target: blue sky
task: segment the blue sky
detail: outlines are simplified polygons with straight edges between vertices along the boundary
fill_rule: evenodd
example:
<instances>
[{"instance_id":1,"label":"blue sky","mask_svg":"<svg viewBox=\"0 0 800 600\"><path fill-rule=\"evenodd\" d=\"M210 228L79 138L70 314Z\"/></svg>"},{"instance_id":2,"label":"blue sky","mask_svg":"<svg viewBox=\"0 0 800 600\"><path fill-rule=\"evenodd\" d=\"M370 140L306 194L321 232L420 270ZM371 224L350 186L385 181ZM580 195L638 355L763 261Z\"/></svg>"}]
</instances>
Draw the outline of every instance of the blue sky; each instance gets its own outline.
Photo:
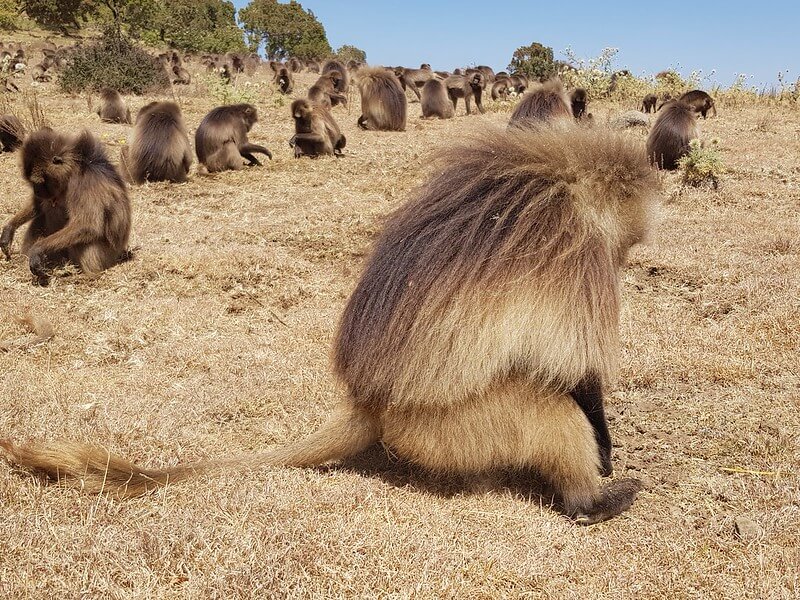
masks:
<instances>
[{"instance_id":1,"label":"blue sky","mask_svg":"<svg viewBox=\"0 0 800 600\"><path fill-rule=\"evenodd\" d=\"M304 8L312 10L324 26L333 49L349 43L366 51L369 63L414 66L427 61L436 69L448 70L471 64L487 64L498 70L506 68L515 48L536 41L552 47L557 58L564 58L562 51L569 46L582 58L596 57L604 47L619 47L615 65L638 74L651 74L667 68L676 68L686 76L693 70L702 70L704 77L717 70L707 85L717 82L728 86L739 72L753 77L748 82L759 87L776 85L778 71L789 71L787 78L793 83L800 75L800 2L741 1L721 2L690 2L686 0L656 0L612 2L595 1L527 2L520 0L444 1L400 0L389 2L362 0L300 0ZM238 9L246 5L248 0L233 0Z\"/></svg>"}]
</instances>

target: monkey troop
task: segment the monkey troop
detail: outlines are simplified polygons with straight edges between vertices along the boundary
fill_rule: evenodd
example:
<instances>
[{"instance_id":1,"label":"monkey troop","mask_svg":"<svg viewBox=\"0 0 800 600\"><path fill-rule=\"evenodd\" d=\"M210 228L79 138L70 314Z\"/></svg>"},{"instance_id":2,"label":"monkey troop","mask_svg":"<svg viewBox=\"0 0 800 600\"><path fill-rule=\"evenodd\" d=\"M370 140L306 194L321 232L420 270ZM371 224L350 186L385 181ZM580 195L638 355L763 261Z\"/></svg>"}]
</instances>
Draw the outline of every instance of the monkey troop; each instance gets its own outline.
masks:
<instances>
[{"instance_id":1,"label":"monkey troop","mask_svg":"<svg viewBox=\"0 0 800 600\"><path fill-rule=\"evenodd\" d=\"M108 159L101 143L89 131L70 137L45 128L31 134L22 145L22 161L23 175L32 188L32 198L4 227L0 236L0 249L10 259L10 247L16 231L22 225L31 221L21 247L28 257L30 269L39 284L46 285L49 280L48 269L69 261L77 265L87 274L97 274L128 257L128 241L131 224L131 208L124 182Z\"/></svg>"},{"instance_id":2,"label":"monkey troop","mask_svg":"<svg viewBox=\"0 0 800 600\"><path fill-rule=\"evenodd\" d=\"M255 455L147 470L96 447L69 441L18 446L7 440L0 443L13 462L96 493L106 491L127 498L203 472L269 465L311 466L348 457L381 440L402 457L437 472L476 473L516 467L538 473L556 491L562 511L584 525L601 521L628 509L640 488L637 480L623 479L600 485L597 472L610 473L610 445L603 407L603 390L614 381L619 351L620 269L630 248L646 236L657 199L657 178L642 147L624 136L574 125L490 132L441 152L430 180L388 219L342 315L333 344L334 371L347 393L318 432L283 448ZM318 110L305 101L292 110Z\"/></svg>"}]
</instances>

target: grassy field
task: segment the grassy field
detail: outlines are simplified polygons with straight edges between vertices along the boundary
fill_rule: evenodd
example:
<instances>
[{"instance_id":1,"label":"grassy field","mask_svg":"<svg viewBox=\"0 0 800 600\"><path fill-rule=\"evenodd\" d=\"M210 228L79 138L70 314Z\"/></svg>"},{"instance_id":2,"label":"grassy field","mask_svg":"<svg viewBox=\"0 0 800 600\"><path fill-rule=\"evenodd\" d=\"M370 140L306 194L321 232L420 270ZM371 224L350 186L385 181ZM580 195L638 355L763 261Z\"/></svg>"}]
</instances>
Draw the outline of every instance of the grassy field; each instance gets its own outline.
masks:
<instances>
[{"instance_id":1,"label":"grassy field","mask_svg":"<svg viewBox=\"0 0 800 600\"><path fill-rule=\"evenodd\" d=\"M635 250L624 273L623 356L620 382L608 399L617 476L639 476L646 486L629 513L595 527L578 528L548 508L544 500L512 481L480 486L433 478L378 447L344 465L321 469L267 469L198 479L141 499L120 501L59 488L0 464L0 598L595 598L800 598L800 218L800 112L787 108L721 107L718 117L702 122L704 138L718 137L728 170L718 190L683 188L676 174L663 174L664 202L660 226L650 245ZM328 352L337 319L384 218L426 177L430 155L468 133L505 125L512 106L491 106L488 114L443 121L422 121L418 102L411 103L407 131L397 134L358 131L358 97L333 112L348 139L345 159L294 160L287 142L293 131L287 100L276 95L261 72L242 93L255 95L261 118L250 139L271 148L276 158L265 167L192 178L185 185L151 184L133 188L135 259L91 280L74 273L60 273L47 288L33 286L24 256L0 264L3 305L0 339L24 335L10 316L31 313L51 319L57 333L50 343L0 355L0 436L18 440L68 438L96 442L143 463L155 466L268 448L302 436L320 424L340 393L329 372ZM130 126L100 124L86 97L64 97L50 84L37 88L45 116L56 128L71 131L87 128L104 138L115 161ZM28 197L15 154L0 155L0 219L7 219ZM176 92L191 135L204 114L218 103L202 81ZM591 104L598 125L632 106ZM304 95L316 76L300 75L295 94ZM128 98L132 113L154 98Z\"/></svg>"}]
</instances>

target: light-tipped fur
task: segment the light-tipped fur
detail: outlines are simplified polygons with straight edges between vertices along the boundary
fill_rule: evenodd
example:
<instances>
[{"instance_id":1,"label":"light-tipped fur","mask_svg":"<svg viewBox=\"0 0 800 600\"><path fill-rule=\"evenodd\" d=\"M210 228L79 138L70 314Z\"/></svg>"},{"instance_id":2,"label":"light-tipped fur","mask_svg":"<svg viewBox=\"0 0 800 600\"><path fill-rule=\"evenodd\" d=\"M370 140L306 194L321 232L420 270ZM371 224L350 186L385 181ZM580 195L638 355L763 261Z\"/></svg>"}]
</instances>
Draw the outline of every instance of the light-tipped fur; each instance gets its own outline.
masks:
<instances>
[{"instance_id":1,"label":"light-tipped fur","mask_svg":"<svg viewBox=\"0 0 800 600\"><path fill-rule=\"evenodd\" d=\"M566 93L560 80L556 78L531 87L516 107L509 121L509 127L523 128L528 127L537 127L545 123L558 119L572 117L571 99Z\"/></svg>"},{"instance_id":2,"label":"light-tipped fur","mask_svg":"<svg viewBox=\"0 0 800 600\"><path fill-rule=\"evenodd\" d=\"M389 219L342 316L334 344L334 370L349 392L325 425L305 440L268 453L157 470L143 469L97 448L65 442L19 447L6 440L1 444L13 462L93 491L132 496L203 471L267 465L314 465L352 455L380 439L404 457L438 472L469 473L501 468L529 468L541 473L558 494L564 511L585 524L604 520L628 508L640 487L635 480L616 481L601 487L598 480L598 447L589 421L569 392L590 370L613 379L618 355L619 269L630 247L646 235L656 199L657 178L640 146L609 132L572 127L490 132L444 152L431 179Z\"/></svg>"},{"instance_id":3,"label":"light-tipped fur","mask_svg":"<svg viewBox=\"0 0 800 600\"><path fill-rule=\"evenodd\" d=\"M291 111L295 124L295 135L290 139L290 144L295 150L295 159L304 156L315 157L329 155L340 155L346 144L346 140L339 127L329 110L322 105L316 104L307 99L296 99L291 106Z\"/></svg>"},{"instance_id":4,"label":"light-tipped fur","mask_svg":"<svg viewBox=\"0 0 800 600\"><path fill-rule=\"evenodd\" d=\"M191 147L179 106L173 102L153 102L141 108L137 116L135 126L130 138L129 145L121 150L121 165L123 173L128 181L137 184L160 181L179 183L186 182L193 159Z\"/></svg>"},{"instance_id":5,"label":"light-tipped fur","mask_svg":"<svg viewBox=\"0 0 800 600\"><path fill-rule=\"evenodd\" d=\"M97 111L98 117L104 122L131 124L131 114L120 94L115 90L108 88L103 88L100 92L100 104Z\"/></svg>"},{"instance_id":6,"label":"light-tipped fur","mask_svg":"<svg viewBox=\"0 0 800 600\"><path fill-rule=\"evenodd\" d=\"M358 85L361 97L361 107L362 113L358 120L358 125L364 129L386 131L404 131L406 126L407 110L407 99L398 79L394 74L380 67L361 68L358 73Z\"/></svg>"},{"instance_id":7,"label":"light-tipped fur","mask_svg":"<svg viewBox=\"0 0 800 600\"><path fill-rule=\"evenodd\" d=\"M422 86L421 99L421 108L423 118L433 118L446 119L453 118L454 114L454 108L448 96L447 91L442 81L435 79L430 79Z\"/></svg>"},{"instance_id":8,"label":"light-tipped fur","mask_svg":"<svg viewBox=\"0 0 800 600\"><path fill-rule=\"evenodd\" d=\"M15 116L11 114L0 115L0 151L5 152L14 152L22 146L26 134L24 126L20 120Z\"/></svg>"},{"instance_id":9,"label":"light-tipped fur","mask_svg":"<svg viewBox=\"0 0 800 600\"><path fill-rule=\"evenodd\" d=\"M660 168L670 170L677 169L677 160L688 152L691 140L699 137L699 131L695 114L691 107L679 101L668 101L660 109L647 140L647 153L651 162Z\"/></svg>"}]
</instances>

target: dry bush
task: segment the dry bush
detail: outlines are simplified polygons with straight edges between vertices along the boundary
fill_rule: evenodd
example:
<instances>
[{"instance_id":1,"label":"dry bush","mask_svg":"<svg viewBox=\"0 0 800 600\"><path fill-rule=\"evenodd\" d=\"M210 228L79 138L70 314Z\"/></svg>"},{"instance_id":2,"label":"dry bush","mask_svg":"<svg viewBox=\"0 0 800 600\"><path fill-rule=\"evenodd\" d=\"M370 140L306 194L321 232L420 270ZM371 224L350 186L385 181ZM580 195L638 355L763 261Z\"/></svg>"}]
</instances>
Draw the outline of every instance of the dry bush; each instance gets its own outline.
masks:
<instances>
[{"instance_id":1,"label":"dry bush","mask_svg":"<svg viewBox=\"0 0 800 600\"><path fill-rule=\"evenodd\" d=\"M712 139L707 147L697 138L690 141L690 151L678 160L678 166L681 173L683 183L695 187L706 185L711 185L714 189L718 188L720 178L726 171L718 147L718 140Z\"/></svg>"}]
</instances>

